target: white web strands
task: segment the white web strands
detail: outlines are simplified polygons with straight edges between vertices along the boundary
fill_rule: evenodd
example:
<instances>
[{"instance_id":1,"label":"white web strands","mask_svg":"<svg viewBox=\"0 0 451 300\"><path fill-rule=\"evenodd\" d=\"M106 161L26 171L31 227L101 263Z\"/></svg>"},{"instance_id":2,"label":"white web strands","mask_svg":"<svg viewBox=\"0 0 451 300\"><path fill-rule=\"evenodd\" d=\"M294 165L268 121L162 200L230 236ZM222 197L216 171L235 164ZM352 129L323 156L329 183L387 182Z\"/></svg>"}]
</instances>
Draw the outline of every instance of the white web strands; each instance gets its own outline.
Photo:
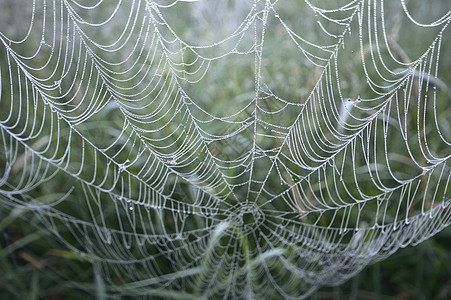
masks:
<instances>
[{"instance_id":1,"label":"white web strands","mask_svg":"<svg viewBox=\"0 0 451 300\"><path fill-rule=\"evenodd\" d=\"M451 223L450 196L451 115L449 105L450 60L440 55L450 51L449 26L451 15L443 2L427 5L377 1L350 1L344 4L279 1L226 1L219 3L176 1L111 1L85 4L68 1L35 1L13 5L6 0L0 13L0 133L0 202L4 210L18 208L33 212L44 228L60 239L70 250L93 262L107 281L110 294L198 298L303 298L322 285L336 285L353 276L368 264L385 258L401 247L422 242Z\"/></svg>"}]
</instances>

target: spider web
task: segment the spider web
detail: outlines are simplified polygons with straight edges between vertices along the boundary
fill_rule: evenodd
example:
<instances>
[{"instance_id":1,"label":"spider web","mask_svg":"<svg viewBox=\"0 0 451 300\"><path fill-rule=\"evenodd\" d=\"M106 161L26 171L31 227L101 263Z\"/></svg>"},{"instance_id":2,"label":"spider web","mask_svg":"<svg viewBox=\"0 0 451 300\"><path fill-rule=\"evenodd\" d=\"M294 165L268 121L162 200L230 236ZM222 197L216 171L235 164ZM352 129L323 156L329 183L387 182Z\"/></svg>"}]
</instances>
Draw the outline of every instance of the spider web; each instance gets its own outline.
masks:
<instances>
[{"instance_id":1,"label":"spider web","mask_svg":"<svg viewBox=\"0 0 451 300\"><path fill-rule=\"evenodd\" d=\"M448 74L438 72L451 66L450 59L440 54L449 53L449 25L451 14L443 3L429 4L357 0L325 3L282 1L222 1L217 3L174 1L119 1L111 2L43 1L2 3L0 27L0 142L0 202L4 210L31 210L42 225L73 252L93 263L107 282L110 294L197 298L304 298L322 285L339 285L369 264L384 259L402 247L418 244L451 223L450 196L450 126Z\"/></svg>"}]
</instances>

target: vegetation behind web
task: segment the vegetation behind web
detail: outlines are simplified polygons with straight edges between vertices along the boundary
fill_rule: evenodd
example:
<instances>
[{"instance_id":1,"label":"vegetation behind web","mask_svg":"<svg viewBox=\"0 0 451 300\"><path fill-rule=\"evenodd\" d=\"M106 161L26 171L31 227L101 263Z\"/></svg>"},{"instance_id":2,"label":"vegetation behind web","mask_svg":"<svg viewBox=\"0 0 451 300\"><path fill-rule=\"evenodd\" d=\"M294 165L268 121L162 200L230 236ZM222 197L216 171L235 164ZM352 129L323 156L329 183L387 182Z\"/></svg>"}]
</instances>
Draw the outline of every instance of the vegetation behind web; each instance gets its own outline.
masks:
<instances>
[{"instance_id":1,"label":"vegetation behind web","mask_svg":"<svg viewBox=\"0 0 451 300\"><path fill-rule=\"evenodd\" d=\"M106 298L109 292L119 292L103 280L98 266L79 254L70 251L47 231L33 214L13 207L8 209L1 205L0 212L0 269L2 273L0 277L0 295L5 298L18 299L84 299L90 297ZM399 251L388 259L370 266L343 285L336 287L323 287L313 295L311 299L446 299L451 298L451 230L448 228L435 237L422 243L415 247L408 247ZM227 103L232 96L238 101L250 97L243 92L254 84L254 71L245 59L232 63L216 66L219 71L216 75L215 84L224 88L218 89L209 82L202 81L193 87L188 87L190 94L210 108L212 113L228 107ZM265 71L272 79L271 86L276 94L282 94L289 98L306 97L316 82L308 80L315 71L299 64L297 57L279 49L284 47L276 40L266 39L264 52L276 61L285 61L283 65L267 65ZM46 182L33 191L35 198L50 202L62 196L58 192L71 185L65 178L56 176L53 180ZM341 64L343 81L347 83L344 92L351 95L358 96L371 92L355 84L364 73L355 73L355 67L345 61ZM108 118L98 118L93 122L85 124L86 129L96 140L105 139L105 145L109 142L106 137L96 136L95 128L100 127L114 129L121 125L117 111L112 111ZM424 50L421 40L408 38L410 37L394 32L403 46L398 55L408 54L413 57ZM451 67L450 47L449 42L443 46L441 59L440 78L446 84L451 83ZM18 7L11 6L8 0L0 6L1 16L0 31L4 29L11 30L12 21L3 16L13 17ZM420 13L429 9L427 3L416 3L416 11ZM65 211L73 210L74 215L84 214L77 205L65 208ZM178 298L188 296L175 293L171 295L150 295L159 298L173 297ZM451 107L445 104L440 114L451 115ZM203 33L191 32L182 33L189 37L203 36ZM189 188L186 184L186 189L179 192L181 197L189 197ZM239 150L219 147L215 151L232 152ZM177 24L181 19L170 20L176 26L183 28L183 23ZM440 103L450 103L450 92ZM441 1L435 8L447 7L446 1ZM291 11L298 11L303 9L292 3ZM186 18L193 18L193 22L201 16L187 14ZM4 165L2 161L3 157L0 151L0 165ZM279 185L279 182L271 182L267 185ZM288 80L283 74L290 74ZM445 116L444 122L451 122ZM230 148L239 146L229 144ZM354 57L347 57L351 62ZM250 141L239 141L244 144Z\"/></svg>"}]
</instances>

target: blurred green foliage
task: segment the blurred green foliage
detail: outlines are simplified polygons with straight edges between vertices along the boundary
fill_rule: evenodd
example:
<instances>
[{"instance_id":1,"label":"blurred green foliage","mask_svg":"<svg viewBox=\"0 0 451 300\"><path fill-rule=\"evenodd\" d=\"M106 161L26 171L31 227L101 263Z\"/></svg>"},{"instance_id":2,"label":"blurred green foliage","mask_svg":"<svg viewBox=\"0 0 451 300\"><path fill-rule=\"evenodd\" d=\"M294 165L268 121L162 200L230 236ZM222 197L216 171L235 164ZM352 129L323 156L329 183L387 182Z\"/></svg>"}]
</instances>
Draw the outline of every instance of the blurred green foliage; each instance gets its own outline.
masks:
<instances>
[{"instance_id":1,"label":"blurred green foliage","mask_svg":"<svg viewBox=\"0 0 451 300\"><path fill-rule=\"evenodd\" d=\"M32 214L21 215L19 211L6 216L5 211L0 211L0 269L2 273L0 277L0 299L89 299L93 298L104 299L112 289L101 280L96 274L96 266L86 262L86 259L64 249L63 245L38 226L34 226ZM410 246L399 251L384 261L368 266L360 273L340 286L334 287L323 287L313 294L309 299L388 299L394 300L411 299L435 299L439 300L451 299L451 228L447 228L436 236L414 247Z\"/></svg>"},{"instance_id":2,"label":"blurred green foliage","mask_svg":"<svg viewBox=\"0 0 451 300\"><path fill-rule=\"evenodd\" d=\"M67 250L65 246L45 230L33 214L16 209L7 210L2 207L0 211L0 290L0 299L67 299L106 298L114 288L103 281L95 263L90 263L87 259ZM410 246L401 250L386 260L367 267L359 274L341 286L320 288L311 298L316 299L451 299L451 227L415 247ZM214 67L220 70L211 80L203 80L199 84L184 87L214 114L227 114L236 107L224 105L233 98L235 103L245 102L252 96L245 92L251 90L254 83L252 64L253 57L238 57L234 62L218 62ZM284 61L284 64L269 64L264 66L264 75L270 79L271 87L277 94L281 94L290 99L298 97L304 98L311 92L318 70L299 63L298 57L292 55L287 47L276 39L267 38L264 55L275 61ZM348 60L356 64L355 54L349 54L342 66L343 81L348 83L342 89L347 93L356 96L368 92L364 86L355 87L354 82L365 75L353 72L355 67ZM424 50L424 45L421 40L411 39L406 35L399 35L399 41L413 58ZM86 123L86 134L98 139L95 130L97 126L121 128L121 121L114 119L115 111L111 115L111 120L98 120L93 124ZM51 183L43 184L39 190L34 191L37 197L44 197L51 193L58 193L58 188L67 184L63 177L57 178ZM225 148L219 145L211 152L241 152L239 143ZM444 82L451 82L451 68L441 70L441 77ZM173 298L188 297L171 291L166 295L152 295L156 298ZM444 49L442 64L450 67L451 58ZM286 13L296 13L300 8L295 4L286 8ZM275 26L268 35L278 36L283 29ZM195 31L188 33L179 32L191 38L196 37ZM183 29L183 24L178 24L176 19L170 23ZM419 3L417 10L421 11L427 3ZM445 108L441 114L449 114L449 108ZM309 24L298 24L300 30ZM72 209L75 211L77 207L69 207L64 210Z\"/></svg>"}]
</instances>

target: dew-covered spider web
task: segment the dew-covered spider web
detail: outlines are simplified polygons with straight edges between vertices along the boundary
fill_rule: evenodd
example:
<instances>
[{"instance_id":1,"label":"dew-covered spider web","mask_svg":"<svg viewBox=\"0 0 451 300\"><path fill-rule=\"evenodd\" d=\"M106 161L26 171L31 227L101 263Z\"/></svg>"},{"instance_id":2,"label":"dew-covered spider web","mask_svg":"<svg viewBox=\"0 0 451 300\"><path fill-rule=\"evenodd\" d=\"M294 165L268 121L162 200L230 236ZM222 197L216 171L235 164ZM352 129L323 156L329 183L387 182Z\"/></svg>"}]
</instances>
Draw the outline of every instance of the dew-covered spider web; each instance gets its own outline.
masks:
<instances>
[{"instance_id":1,"label":"dew-covered spider web","mask_svg":"<svg viewBox=\"0 0 451 300\"><path fill-rule=\"evenodd\" d=\"M305 298L320 286L341 284L369 264L384 259L406 245L415 245L435 234L451 223L451 95L447 86L451 81L450 5L444 1L289 1L285 0L195 1L3 1L0 5L0 209L31 211L43 227L75 254L94 264L107 284L110 294L168 298L287 299Z\"/></svg>"}]
</instances>

